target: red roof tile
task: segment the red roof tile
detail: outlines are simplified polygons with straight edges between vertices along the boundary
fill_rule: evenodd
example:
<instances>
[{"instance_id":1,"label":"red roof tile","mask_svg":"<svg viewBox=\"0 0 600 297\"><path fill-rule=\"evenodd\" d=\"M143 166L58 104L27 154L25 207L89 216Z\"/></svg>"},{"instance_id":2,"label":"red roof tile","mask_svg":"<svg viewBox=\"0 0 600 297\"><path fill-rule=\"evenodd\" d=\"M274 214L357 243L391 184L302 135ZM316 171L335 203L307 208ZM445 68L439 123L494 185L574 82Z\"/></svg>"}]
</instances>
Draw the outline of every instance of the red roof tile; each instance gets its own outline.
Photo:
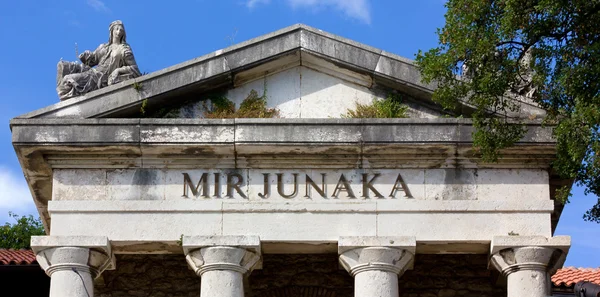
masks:
<instances>
[{"instance_id":1,"label":"red roof tile","mask_svg":"<svg viewBox=\"0 0 600 297\"><path fill-rule=\"evenodd\" d=\"M553 284L556 286L562 286L571 287L576 283L580 281L588 281L600 285L600 268L585 268L565 267L567 268L560 269L553 275L551 279Z\"/></svg>"},{"instance_id":2,"label":"red roof tile","mask_svg":"<svg viewBox=\"0 0 600 297\"><path fill-rule=\"evenodd\" d=\"M25 265L36 264L36 258L32 250L22 250L4 249L0 249L0 265Z\"/></svg>"}]
</instances>

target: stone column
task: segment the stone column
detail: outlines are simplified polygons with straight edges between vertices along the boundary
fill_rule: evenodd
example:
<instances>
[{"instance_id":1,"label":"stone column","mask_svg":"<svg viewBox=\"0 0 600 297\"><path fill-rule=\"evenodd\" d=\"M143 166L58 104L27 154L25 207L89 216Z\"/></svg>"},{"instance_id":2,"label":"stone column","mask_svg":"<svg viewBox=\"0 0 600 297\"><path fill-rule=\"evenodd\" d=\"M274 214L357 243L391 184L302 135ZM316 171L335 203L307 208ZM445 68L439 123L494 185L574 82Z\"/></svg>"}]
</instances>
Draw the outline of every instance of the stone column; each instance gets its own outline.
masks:
<instances>
[{"instance_id":1,"label":"stone column","mask_svg":"<svg viewBox=\"0 0 600 297\"><path fill-rule=\"evenodd\" d=\"M570 237L566 236L554 237L550 238L533 236L502 236L493 238L491 249L491 264L507 278L507 297L520 297L524 296L533 297L544 297L551 296L551 283L550 276L563 265L570 246Z\"/></svg>"},{"instance_id":2,"label":"stone column","mask_svg":"<svg viewBox=\"0 0 600 297\"><path fill-rule=\"evenodd\" d=\"M338 243L339 260L341 264L355 279L355 297L398 297L399 293L398 278L403 274L405 270L412 268L416 245L415 237L341 237Z\"/></svg>"},{"instance_id":3,"label":"stone column","mask_svg":"<svg viewBox=\"0 0 600 297\"><path fill-rule=\"evenodd\" d=\"M31 245L39 264L51 278L50 287L50 297L93 297L94 293L93 279L99 276L105 269L109 268L114 269L114 264L111 250L108 238L104 237L64 236L34 236L31 240Z\"/></svg>"},{"instance_id":4,"label":"stone column","mask_svg":"<svg viewBox=\"0 0 600 297\"><path fill-rule=\"evenodd\" d=\"M201 284L200 297L244 297L244 276L247 276L257 265L261 259L260 250L260 241L258 236L198 236L194 237L184 236L182 240L183 247L187 263L201 279Z\"/></svg>"}]
</instances>

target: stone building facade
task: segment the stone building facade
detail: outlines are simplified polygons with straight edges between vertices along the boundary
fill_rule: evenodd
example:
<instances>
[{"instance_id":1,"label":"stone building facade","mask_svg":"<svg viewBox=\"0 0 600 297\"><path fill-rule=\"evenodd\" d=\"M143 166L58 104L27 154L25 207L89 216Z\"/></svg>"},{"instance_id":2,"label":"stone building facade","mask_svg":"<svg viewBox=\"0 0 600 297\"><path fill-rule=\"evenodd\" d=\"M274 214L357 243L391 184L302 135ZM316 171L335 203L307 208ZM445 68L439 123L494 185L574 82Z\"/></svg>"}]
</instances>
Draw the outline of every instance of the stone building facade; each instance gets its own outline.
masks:
<instances>
[{"instance_id":1,"label":"stone building facade","mask_svg":"<svg viewBox=\"0 0 600 297\"><path fill-rule=\"evenodd\" d=\"M110 86L12 119L13 143L48 235L31 239L39 263L51 278L50 296L318 296L438 296L550 296L550 273L562 265L570 247L570 238L552 236L562 208L554 200L556 187L569 183L554 176L550 166L556 155L551 130L533 119L544 114L540 108L521 102L521 112L509 115L526 119L527 134L512 149L506 149L497 163L484 163L472 147L473 125L468 118L469 106L449 113L430 101L434 85L423 84L413 61L303 25L296 25L135 79ZM204 119L204 112L216 98L227 98L238 106L253 90L279 111L279 119ZM340 116L350 109L392 96L400 97L408 109L405 119L350 119Z\"/></svg>"}]
</instances>

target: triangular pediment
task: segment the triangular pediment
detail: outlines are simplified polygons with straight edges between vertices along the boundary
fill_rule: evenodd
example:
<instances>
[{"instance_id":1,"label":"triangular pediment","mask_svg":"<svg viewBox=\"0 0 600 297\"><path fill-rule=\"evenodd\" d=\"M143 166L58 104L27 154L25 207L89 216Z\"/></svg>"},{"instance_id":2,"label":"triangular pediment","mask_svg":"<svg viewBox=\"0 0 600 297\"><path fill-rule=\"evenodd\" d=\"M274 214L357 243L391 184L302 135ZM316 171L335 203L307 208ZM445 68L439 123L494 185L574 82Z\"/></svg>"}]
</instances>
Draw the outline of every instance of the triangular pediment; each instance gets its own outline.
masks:
<instances>
[{"instance_id":1,"label":"triangular pediment","mask_svg":"<svg viewBox=\"0 0 600 297\"><path fill-rule=\"evenodd\" d=\"M203 95L217 91L225 91L236 97L252 88L260 92L265 80L270 93L268 104L284 110L282 117L304 117L284 111L298 107L292 101L301 98L308 93L314 95L305 101L318 98L319 104L311 107L305 102L305 110L320 110L324 108L322 98L329 96L329 102L342 100L344 104L336 104L326 109L351 107L357 102L364 102L368 98L383 97L389 92L404 94L418 115L424 107L428 116L436 114L435 105L430 101L435 85L422 83L418 69L411 60L350 40L303 25L295 25L168 68L76 97L23 115L17 118L120 118L139 117L140 108L154 109L180 105L187 101L201 99ZM313 113L311 117L338 117L334 114Z\"/></svg>"},{"instance_id":2,"label":"triangular pediment","mask_svg":"<svg viewBox=\"0 0 600 297\"><path fill-rule=\"evenodd\" d=\"M298 24L149 74L100 89L23 115L17 118L125 118L150 117L158 111L172 110L184 117L198 117L198 114L180 112L193 107L215 92L224 94L238 105L252 89L263 95L268 89L267 105L281 110L281 118L336 118L359 103L366 104L377 98L384 98L392 94L401 96L409 108L407 116L417 118L430 118L445 115L440 107L430 100L436 85L423 83L419 72L413 61L369 46L304 25ZM522 104L522 112L526 114L543 114L542 110L530 104ZM457 113L469 113L471 109L465 104Z\"/></svg>"}]
</instances>

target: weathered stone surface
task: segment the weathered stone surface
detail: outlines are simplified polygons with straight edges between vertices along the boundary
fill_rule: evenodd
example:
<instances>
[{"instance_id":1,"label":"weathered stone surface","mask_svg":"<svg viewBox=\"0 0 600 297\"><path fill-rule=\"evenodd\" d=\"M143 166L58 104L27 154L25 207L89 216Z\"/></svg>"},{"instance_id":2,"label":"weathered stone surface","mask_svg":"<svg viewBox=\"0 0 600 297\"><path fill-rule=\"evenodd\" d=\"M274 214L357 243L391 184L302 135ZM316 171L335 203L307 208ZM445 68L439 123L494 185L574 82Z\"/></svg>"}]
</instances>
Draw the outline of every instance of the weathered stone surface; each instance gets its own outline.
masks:
<instances>
[{"instance_id":1,"label":"weathered stone surface","mask_svg":"<svg viewBox=\"0 0 600 297\"><path fill-rule=\"evenodd\" d=\"M510 248L527 247L535 246L540 247L550 247L562 250L566 254L570 248L571 244L571 240L570 236L557 236L553 237L535 236L494 236L491 246L490 254L494 254L504 249Z\"/></svg>"},{"instance_id":2,"label":"weathered stone surface","mask_svg":"<svg viewBox=\"0 0 600 297\"><path fill-rule=\"evenodd\" d=\"M234 142L241 144L262 143L266 144L274 142L283 143L287 142L291 145L326 144L359 144L363 142L368 144L435 143L471 143L472 121L465 119L246 119L224 120L184 119L97 119L75 120L37 119L13 119L10 124L13 131L13 144L43 144L47 145L72 144L76 145L100 143L106 145L114 143L123 144L137 144L142 143L146 145L160 144L223 143L232 141L231 134L235 135ZM521 145L532 144L547 145L554 143L550 128L543 127L537 123L528 124L529 133L516 144ZM176 133L179 126L191 129L190 133L197 131L203 137L190 139L190 135Z\"/></svg>"},{"instance_id":3,"label":"weathered stone surface","mask_svg":"<svg viewBox=\"0 0 600 297\"><path fill-rule=\"evenodd\" d=\"M353 42L352 43L340 42L343 38L328 34L323 39L324 35L323 32L313 32L309 30L304 30L302 33L301 45L302 49L329 57L347 64L352 65L357 68L371 72L374 71L380 56L381 50L380 50ZM343 41L348 41L345 38Z\"/></svg>"},{"instance_id":4,"label":"weathered stone surface","mask_svg":"<svg viewBox=\"0 0 600 297\"><path fill-rule=\"evenodd\" d=\"M276 72L282 67L281 63L271 63L275 60L284 59L286 65L314 67L316 59L300 57L305 56L317 56L324 61L316 64L330 63L341 69L345 69L355 72L355 77L363 75L368 77L368 87L374 86L373 82L404 92L423 104L434 106L431 102L431 94L435 86L421 82L421 77L413 61L304 25L295 25L215 52L136 79L135 84L130 80L104 88L74 99L26 114L21 118L48 117L77 118L104 117L130 115L139 115L141 105L159 106L167 102L166 97L190 98L185 95L196 94L202 91L213 91L225 87L230 89L236 86L237 75L266 64L271 68L261 68L261 72L269 74ZM539 113L541 109L526 105L528 113L520 116L526 116L531 113ZM310 113L303 111L305 117L311 117Z\"/></svg>"},{"instance_id":5,"label":"weathered stone surface","mask_svg":"<svg viewBox=\"0 0 600 297\"><path fill-rule=\"evenodd\" d=\"M435 85L431 84L424 84L421 80L421 75L417 68L414 66L414 62L405 58L383 51L376 64L375 72L392 79L399 80L411 85L411 87L422 91L429 92L435 89Z\"/></svg>"},{"instance_id":6,"label":"weathered stone surface","mask_svg":"<svg viewBox=\"0 0 600 297\"><path fill-rule=\"evenodd\" d=\"M30 120L15 120L10 124L13 128L13 143L39 143L54 144L58 143L71 144L101 144L105 145L116 144L125 145L130 144L139 143L140 139L139 120L133 119L107 119L97 120L93 119L83 120L52 119L34 128Z\"/></svg>"},{"instance_id":7,"label":"weathered stone surface","mask_svg":"<svg viewBox=\"0 0 600 297\"><path fill-rule=\"evenodd\" d=\"M230 202L241 199L245 199L252 202L340 202L371 203L388 199L443 200L470 200L493 201L521 201L523 196L531 200L544 201L549 197L547 172L542 170L524 170L428 169L369 169L347 170L322 168L277 170L278 169L191 169L187 170L151 168L131 169L55 169L53 186L54 200L158 200L215 199L227 197ZM236 187L226 186L229 182Z\"/></svg>"},{"instance_id":8,"label":"weathered stone surface","mask_svg":"<svg viewBox=\"0 0 600 297\"><path fill-rule=\"evenodd\" d=\"M551 285L550 276L563 265L570 247L570 237L566 236L549 237L533 236L498 236L493 239L491 247L491 255L490 264L504 275L507 280L507 297L515 297L527 295L534 297L544 297L551 294Z\"/></svg>"},{"instance_id":9,"label":"weathered stone surface","mask_svg":"<svg viewBox=\"0 0 600 297\"><path fill-rule=\"evenodd\" d=\"M373 236L358 236L356 237L340 237L338 244L338 253L342 254L350 250L367 247L387 247L405 250L414 255L416 250L416 238L413 236L399 237L387 236L389 237Z\"/></svg>"},{"instance_id":10,"label":"weathered stone surface","mask_svg":"<svg viewBox=\"0 0 600 297\"><path fill-rule=\"evenodd\" d=\"M284 34L277 38L263 40L262 42L250 44L246 47L235 50L225 54L230 68L235 69L246 67L264 59L272 58L298 48L300 43L300 34Z\"/></svg>"},{"instance_id":11,"label":"weathered stone surface","mask_svg":"<svg viewBox=\"0 0 600 297\"><path fill-rule=\"evenodd\" d=\"M115 21L110 24L109 29L110 34L108 43L102 44L92 52L87 50L78 55L81 62L74 62L60 61L57 66L57 91L61 100L67 99L85 94L91 91L111 85L140 76L141 74L134 57L131 47L127 44L125 28L121 21Z\"/></svg>"},{"instance_id":12,"label":"weathered stone surface","mask_svg":"<svg viewBox=\"0 0 600 297\"><path fill-rule=\"evenodd\" d=\"M222 296L227 297L244 297L244 287L243 280L245 276L249 275L254 268L258 266L261 258L260 243L260 239L256 236L183 236L182 241L182 245L187 263L201 279L201 284L200 297Z\"/></svg>"},{"instance_id":13,"label":"weathered stone surface","mask_svg":"<svg viewBox=\"0 0 600 297\"><path fill-rule=\"evenodd\" d=\"M395 297L399 296L398 289L398 278L403 274L406 269L411 269L413 261L416 242L415 237L341 237L338 246L340 264L354 277L355 296L368 296Z\"/></svg>"},{"instance_id":14,"label":"weathered stone surface","mask_svg":"<svg viewBox=\"0 0 600 297\"><path fill-rule=\"evenodd\" d=\"M42 269L51 277L50 292L51 297L69 296L82 297L90 296L89 290L93 290L92 281L107 269L114 269L115 265L114 258L110 244L107 237L75 236L62 237L60 236L33 236L31 240L31 246L36 255L36 259Z\"/></svg>"},{"instance_id":15,"label":"weathered stone surface","mask_svg":"<svg viewBox=\"0 0 600 297\"><path fill-rule=\"evenodd\" d=\"M230 235L249 234L260 235L261 239L267 242L292 243L296 242L321 243L336 243L339 236L413 236L418 233L420 241L446 243L438 246L429 246L429 252L441 251L448 252L472 252L467 245L474 243L489 242L493 234L510 234L551 236L549 217L553 207L552 201L533 201L523 204L518 202L462 201L437 201L401 199L388 201L375 199L368 203L336 202L319 203L305 202L251 203L237 199L197 199L156 201L51 201L49 210L52 215L52 233L58 235L84 234L109 236L113 242L113 247L121 251L135 251L131 246L137 246L140 253L162 248L151 243L171 244L179 240L181 234L214 235ZM486 249L477 252L487 253Z\"/></svg>"},{"instance_id":16,"label":"weathered stone surface","mask_svg":"<svg viewBox=\"0 0 600 297\"><path fill-rule=\"evenodd\" d=\"M434 200L464 200L477 199L478 197L476 191L478 185L476 183L477 170L472 171L456 169L447 169L443 170L425 170L425 199ZM499 187L495 190L500 191L509 192L511 189Z\"/></svg>"},{"instance_id":17,"label":"weathered stone surface","mask_svg":"<svg viewBox=\"0 0 600 297\"><path fill-rule=\"evenodd\" d=\"M95 296L105 297L150 296L177 297L182 296L195 297L199 296L200 286L200 279L188 267L182 255L117 255L117 260L119 264L116 271L107 271L95 283Z\"/></svg>"},{"instance_id":18,"label":"weathered stone surface","mask_svg":"<svg viewBox=\"0 0 600 297\"><path fill-rule=\"evenodd\" d=\"M196 120L192 121L188 120L170 119L140 119L140 142L143 144L150 144L160 142L164 142L167 140L173 144L178 143L191 144L195 143L210 144L232 144L234 140L235 129L234 120Z\"/></svg>"}]
</instances>

